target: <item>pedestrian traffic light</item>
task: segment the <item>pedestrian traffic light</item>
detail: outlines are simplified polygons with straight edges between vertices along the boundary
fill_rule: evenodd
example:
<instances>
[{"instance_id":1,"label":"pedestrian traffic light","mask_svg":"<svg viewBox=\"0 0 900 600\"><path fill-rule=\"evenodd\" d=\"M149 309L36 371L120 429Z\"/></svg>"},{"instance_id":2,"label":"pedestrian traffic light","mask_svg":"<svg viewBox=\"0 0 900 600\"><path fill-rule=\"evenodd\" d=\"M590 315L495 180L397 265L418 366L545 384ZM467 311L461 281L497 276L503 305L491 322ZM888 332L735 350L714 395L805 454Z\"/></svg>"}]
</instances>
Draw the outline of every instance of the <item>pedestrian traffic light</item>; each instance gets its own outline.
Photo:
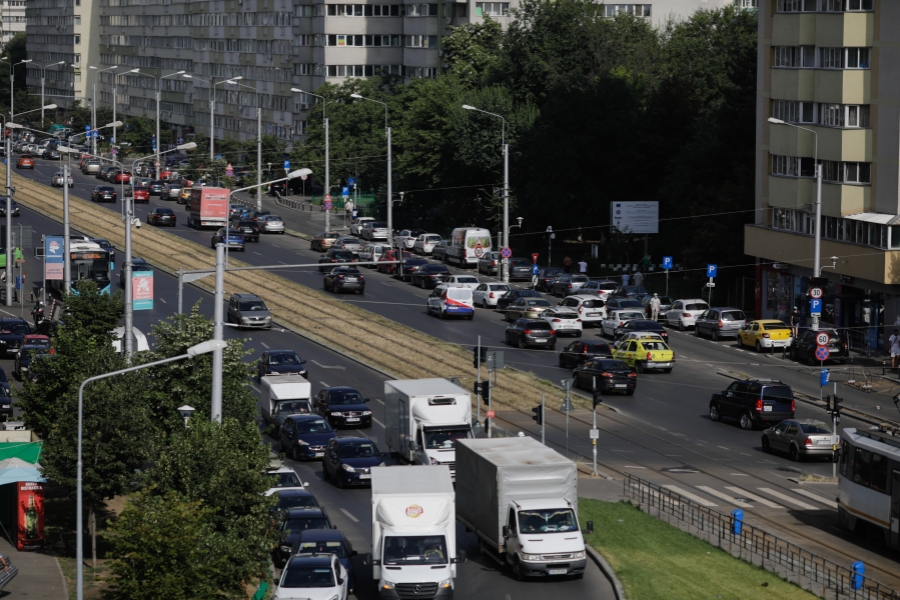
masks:
<instances>
[{"instance_id":1,"label":"pedestrian traffic light","mask_svg":"<svg viewBox=\"0 0 900 600\"><path fill-rule=\"evenodd\" d=\"M483 402L486 406L490 406L491 392L491 386L490 381L485 381L481 383L481 394Z\"/></svg>"},{"instance_id":2,"label":"pedestrian traffic light","mask_svg":"<svg viewBox=\"0 0 900 600\"><path fill-rule=\"evenodd\" d=\"M477 398L481 393L481 383L479 382L474 382L473 387L473 391Z\"/></svg>"},{"instance_id":3,"label":"pedestrian traffic light","mask_svg":"<svg viewBox=\"0 0 900 600\"><path fill-rule=\"evenodd\" d=\"M531 418L539 425L543 425L543 406L540 405L532 409L532 412L535 413Z\"/></svg>"}]
</instances>

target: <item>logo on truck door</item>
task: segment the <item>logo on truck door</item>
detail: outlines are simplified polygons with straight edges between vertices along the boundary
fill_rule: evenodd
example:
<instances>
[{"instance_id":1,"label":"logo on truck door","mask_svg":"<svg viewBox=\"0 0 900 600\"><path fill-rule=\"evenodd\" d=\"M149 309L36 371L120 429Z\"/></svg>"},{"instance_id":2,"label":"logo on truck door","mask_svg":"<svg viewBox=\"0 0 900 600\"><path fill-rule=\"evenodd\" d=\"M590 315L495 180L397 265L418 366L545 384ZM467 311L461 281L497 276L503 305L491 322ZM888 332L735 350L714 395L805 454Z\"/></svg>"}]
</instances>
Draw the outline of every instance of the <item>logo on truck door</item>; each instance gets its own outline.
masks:
<instances>
[{"instance_id":1,"label":"logo on truck door","mask_svg":"<svg viewBox=\"0 0 900 600\"><path fill-rule=\"evenodd\" d=\"M406 508L406 515L410 518L418 518L424 513L424 509L420 506L416 505L412 505Z\"/></svg>"}]
</instances>

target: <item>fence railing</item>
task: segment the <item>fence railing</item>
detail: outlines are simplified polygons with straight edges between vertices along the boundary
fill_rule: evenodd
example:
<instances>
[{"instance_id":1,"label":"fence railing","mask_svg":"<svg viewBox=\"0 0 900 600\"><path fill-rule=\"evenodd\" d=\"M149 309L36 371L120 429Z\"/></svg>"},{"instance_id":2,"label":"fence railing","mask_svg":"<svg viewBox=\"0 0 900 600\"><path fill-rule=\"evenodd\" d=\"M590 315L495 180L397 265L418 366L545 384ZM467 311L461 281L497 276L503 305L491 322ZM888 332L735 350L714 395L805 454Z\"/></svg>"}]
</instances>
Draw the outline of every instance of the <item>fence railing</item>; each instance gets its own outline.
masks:
<instances>
[{"instance_id":1,"label":"fence railing","mask_svg":"<svg viewBox=\"0 0 900 600\"><path fill-rule=\"evenodd\" d=\"M900 593L849 568L838 564L760 529L742 522L739 533L734 532L735 517L711 509L658 485L627 473L624 482L624 495L644 511L697 537L747 562L768 570L826 600L900 600Z\"/></svg>"}]
</instances>

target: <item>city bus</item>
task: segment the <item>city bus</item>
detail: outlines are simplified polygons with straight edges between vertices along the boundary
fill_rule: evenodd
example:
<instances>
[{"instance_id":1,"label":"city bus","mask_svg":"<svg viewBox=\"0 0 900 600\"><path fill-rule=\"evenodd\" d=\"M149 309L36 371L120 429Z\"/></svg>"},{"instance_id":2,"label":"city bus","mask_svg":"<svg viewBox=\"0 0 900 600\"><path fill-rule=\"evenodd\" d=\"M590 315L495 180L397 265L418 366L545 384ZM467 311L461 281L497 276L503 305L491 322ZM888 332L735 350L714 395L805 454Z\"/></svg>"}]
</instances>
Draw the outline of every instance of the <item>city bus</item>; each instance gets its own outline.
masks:
<instances>
[{"instance_id":1,"label":"city bus","mask_svg":"<svg viewBox=\"0 0 900 600\"><path fill-rule=\"evenodd\" d=\"M76 291L76 283L81 280L89 279L94 281L100 291L109 294L111 290L110 269L110 251L93 242L86 242L70 240L70 265L72 284L72 290ZM65 283L61 280L49 280L50 286L58 291L62 291Z\"/></svg>"}]
</instances>

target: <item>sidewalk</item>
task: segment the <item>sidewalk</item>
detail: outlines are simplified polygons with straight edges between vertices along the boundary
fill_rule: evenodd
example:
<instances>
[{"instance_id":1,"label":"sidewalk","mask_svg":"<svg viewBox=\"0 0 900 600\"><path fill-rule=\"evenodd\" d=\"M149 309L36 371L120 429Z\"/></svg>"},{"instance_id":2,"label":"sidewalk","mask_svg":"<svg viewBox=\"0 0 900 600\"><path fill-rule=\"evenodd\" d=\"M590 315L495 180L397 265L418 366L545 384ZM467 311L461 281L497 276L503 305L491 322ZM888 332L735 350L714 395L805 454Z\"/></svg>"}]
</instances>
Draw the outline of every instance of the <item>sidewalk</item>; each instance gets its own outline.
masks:
<instances>
[{"instance_id":1,"label":"sidewalk","mask_svg":"<svg viewBox=\"0 0 900 600\"><path fill-rule=\"evenodd\" d=\"M67 588L58 560L51 555L38 552L21 552L14 548L5 537L0 536L0 553L9 558L19 569L18 575L4 588L0 597L23 597L38 598L44 600L68 600L69 596Z\"/></svg>"}]
</instances>

